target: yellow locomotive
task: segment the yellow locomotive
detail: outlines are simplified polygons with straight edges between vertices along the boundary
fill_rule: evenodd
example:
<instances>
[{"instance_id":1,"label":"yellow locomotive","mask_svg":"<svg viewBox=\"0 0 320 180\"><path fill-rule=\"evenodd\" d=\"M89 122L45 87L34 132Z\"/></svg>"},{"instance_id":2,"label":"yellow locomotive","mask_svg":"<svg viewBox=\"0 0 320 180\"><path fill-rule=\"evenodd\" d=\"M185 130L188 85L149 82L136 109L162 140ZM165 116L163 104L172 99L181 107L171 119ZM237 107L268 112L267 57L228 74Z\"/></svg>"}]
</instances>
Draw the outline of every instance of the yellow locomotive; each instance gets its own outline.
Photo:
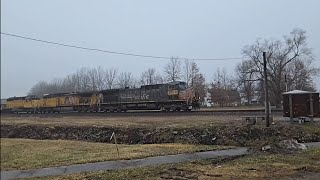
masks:
<instances>
[{"instance_id":1,"label":"yellow locomotive","mask_svg":"<svg viewBox=\"0 0 320 180\"><path fill-rule=\"evenodd\" d=\"M14 112L21 112L19 111L28 112L36 112L39 107L39 105L40 99L35 96L27 96L25 97L16 97L8 98L7 100L6 109L11 111Z\"/></svg>"},{"instance_id":2,"label":"yellow locomotive","mask_svg":"<svg viewBox=\"0 0 320 180\"><path fill-rule=\"evenodd\" d=\"M13 112L41 113L51 113L65 111L74 111L72 110L81 111L98 111L100 100L101 97L96 93L90 92L92 93L68 93L46 94L42 98L38 98L35 96L15 97L7 98L6 111Z\"/></svg>"}]
</instances>

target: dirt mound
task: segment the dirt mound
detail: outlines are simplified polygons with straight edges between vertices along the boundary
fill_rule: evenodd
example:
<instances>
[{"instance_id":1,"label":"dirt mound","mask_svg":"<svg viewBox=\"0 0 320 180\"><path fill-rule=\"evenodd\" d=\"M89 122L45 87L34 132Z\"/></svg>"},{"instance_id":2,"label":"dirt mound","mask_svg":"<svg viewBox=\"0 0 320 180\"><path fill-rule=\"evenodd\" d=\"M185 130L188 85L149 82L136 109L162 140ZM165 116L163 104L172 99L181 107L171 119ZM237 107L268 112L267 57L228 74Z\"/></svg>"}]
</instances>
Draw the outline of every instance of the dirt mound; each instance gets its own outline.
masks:
<instances>
[{"instance_id":1,"label":"dirt mound","mask_svg":"<svg viewBox=\"0 0 320 180\"><path fill-rule=\"evenodd\" d=\"M300 142L313 142L320 141L320 131L306 131L300 126L279 126L270 128L258 127L250 127L244 126L240 127L232 126L217 126L204 129L190 128L179 129L165 128L116 128L92 126L51 126L29 125L1 125L1 138L19 138L42 139L52 139L75 140L91 141L96 142L110 142L110 137L113 132L116 132L118 143L135 144L171 143L209 144L243 146L260 146L287 139L296 139Z\"/></svg>"},{"instance_id":2,"label":"dirt mound","mask_svg":"<svg viewBox=\"0 0 320 180\"><path fill-rule=\"evenodd\" d=\"M302 143L298 143L298 141L293 139L288 139L290 140L284 140L277 143L271 144L273 145L269 145L262 147L263 152L264 151L269 151L275 153L292 153L303 150L307 149L306 145Z\"/></svg>"}]
</instances>

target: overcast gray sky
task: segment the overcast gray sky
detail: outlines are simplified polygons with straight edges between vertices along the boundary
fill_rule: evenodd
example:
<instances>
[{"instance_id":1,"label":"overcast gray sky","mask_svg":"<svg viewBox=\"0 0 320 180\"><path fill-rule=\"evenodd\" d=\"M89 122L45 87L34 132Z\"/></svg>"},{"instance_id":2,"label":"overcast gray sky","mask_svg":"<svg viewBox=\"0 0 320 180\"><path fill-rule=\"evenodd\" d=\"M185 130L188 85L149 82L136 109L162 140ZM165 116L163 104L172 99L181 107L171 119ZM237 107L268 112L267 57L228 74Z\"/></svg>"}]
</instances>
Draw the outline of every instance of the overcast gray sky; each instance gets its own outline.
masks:
<instances>
[{"instance_id":1,"label":"overcast gray sky","mask_svg":"<svg viewBox=\"0 0 320 180\"><path fill-rule=\"evenodd\" d=\"M319 0L268 0L263 1L253 0L225 0L221 1L209 0L163 0L159 1L141 0L103 0L99 1L69 0L56 0L52 1L34 0L1 0L1 31L3 32L70 44L108 50L160 56L176 56L192 58L214 58L241 57L241 49L246 45L251 44L258 38L270 38L279 39L288 34L295 28L307 30L308 42L316 58L314 65L320 66L320 23ZM29 41L1 35L1 97L19 96L26 95L32 85L41 80L49 80L62 77L74 72L81 67L114 67L122 71L129 71L138 77L143 70L150 67L156 67L160 72L168 61L101 53L69 48ZM232 74L237 63L242 60L234 60L232 61L223 61L197 62L208 81L212 80L214 72L217 68L225 68ZM316 79L316 83L320 88L320 79Z\"/></svg>"}]
</instances>

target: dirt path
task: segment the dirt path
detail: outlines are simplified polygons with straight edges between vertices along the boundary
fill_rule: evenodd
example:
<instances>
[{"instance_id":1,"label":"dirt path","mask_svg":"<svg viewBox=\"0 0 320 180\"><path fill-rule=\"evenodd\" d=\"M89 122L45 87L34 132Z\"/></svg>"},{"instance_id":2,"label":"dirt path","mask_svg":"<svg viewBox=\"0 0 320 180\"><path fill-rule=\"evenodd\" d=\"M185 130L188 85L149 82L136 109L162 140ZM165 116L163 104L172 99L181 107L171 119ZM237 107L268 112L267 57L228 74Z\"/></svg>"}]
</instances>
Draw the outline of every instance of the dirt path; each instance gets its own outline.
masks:
<instances>
[{"instance_id":1,"label":"dirt path","mask_svg":"<svg viewBox=\"0 0 320 180\"><path fill-rule=\"evenodd\" d=\"M242 147L242 148L231 149L227 150L213 151L201 152L189 154L182 154L163 156L159 156L140 159L130 160L108 161L95 163L81 164L66 166L47 168L28 170L23 170L5 171L1 172L1 180L20 178L36 177L41 176L47 176L60 175L74 173L94 171L101 170L112 170L128 168L134 168L147 166L154 165L158 165L172 163L178 163L197 160L201 160L205 159L214 158L222 156L235 156L244 155L249 153L247 148Z\"/></svg>"}]
</instances>

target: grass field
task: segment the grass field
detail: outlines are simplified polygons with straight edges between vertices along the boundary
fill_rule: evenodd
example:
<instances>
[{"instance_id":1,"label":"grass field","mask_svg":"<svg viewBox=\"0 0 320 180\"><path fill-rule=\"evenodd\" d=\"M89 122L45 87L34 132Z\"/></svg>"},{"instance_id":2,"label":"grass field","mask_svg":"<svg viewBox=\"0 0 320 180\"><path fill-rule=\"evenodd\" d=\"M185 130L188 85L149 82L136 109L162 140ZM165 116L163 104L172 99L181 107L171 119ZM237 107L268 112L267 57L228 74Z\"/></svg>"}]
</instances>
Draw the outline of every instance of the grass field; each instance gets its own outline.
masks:
<instances>
[{"instance_id":1,"label":"grass field","mask_svg":"<svg viewBox=\"0 0 320 180\"><path fill-rule=\"evenodd\" d=\"M94 126L117 127L128 127L151 128L178 128L201 127L207 127L221 125L240 125L244 124L240 116L224 116L220 115L210 116L172 116L166 117L162 116L158 117L157 116L131 117L100 117L78 116L54 117L44 117L34 116L28 117L20 116L22 117L1 116L1 125L33 125L56 126L56 125L63 126Z\"/></svg>"},{"instance_id":2,"label":"grass field","mask_svg":"<svg viewBox=\"0 0 320 180\"><path fill-rule=\"evenodd\" d=\"M81 173L62 176L39 178L40 179L129 179L207 179L290 179L294 178L303 179L318 179L320 175L320 148L315 148L304 151L297 154L255 154L235 159L217 159L200 161L178 164L172 164L131 169L112 171L101 171L85 173Z\"/></svg>"},{"instance_id":3,"label":"grass field","mask_svg":"<svg viewBox=\"0 0 320 180\"><path fill-rule=\"evenodd\" d=\"M131 159L162 155L202 151L221 149L227 148L227 147L207 145L172 144L168 144L126 145L118 145L120 154L120 157L118 158L115 144L95 143L76 141L54 140L42 140L20 139L13 139L1 138L1 170L26 169L67 165L111 160L122 159Z\"/></svg>"}]
</instances>

